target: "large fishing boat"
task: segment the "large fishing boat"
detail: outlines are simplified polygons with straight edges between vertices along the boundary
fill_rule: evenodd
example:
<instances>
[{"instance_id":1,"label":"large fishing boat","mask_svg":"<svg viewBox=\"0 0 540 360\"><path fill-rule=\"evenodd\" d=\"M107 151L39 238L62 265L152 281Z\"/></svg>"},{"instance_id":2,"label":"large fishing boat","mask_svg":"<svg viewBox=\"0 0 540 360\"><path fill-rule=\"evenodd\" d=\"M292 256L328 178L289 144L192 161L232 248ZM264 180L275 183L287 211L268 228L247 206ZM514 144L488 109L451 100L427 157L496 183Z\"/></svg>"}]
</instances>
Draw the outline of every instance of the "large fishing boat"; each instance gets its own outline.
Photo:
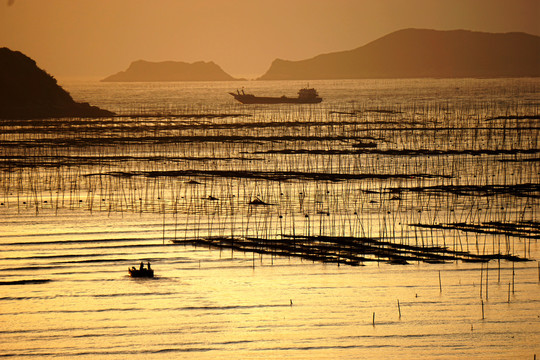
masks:
<instances>
[{"instance_id":1,"label":"large fishing boat","mask_svg":"<svg viewBox=\"0 0 540 360\"><path fill-rule=\"evenodd\" d=\"M231 92L230 93L236 100L244 104L269 104L288 103L303 104L320 103L322 99L314 88L303 88L298 91L298 97L294 98L289 97L285 96L277 97L262 97L256 96L252 94L246 94L243 90L239 90L235 93Z\"/></svg>"}]
</instances>

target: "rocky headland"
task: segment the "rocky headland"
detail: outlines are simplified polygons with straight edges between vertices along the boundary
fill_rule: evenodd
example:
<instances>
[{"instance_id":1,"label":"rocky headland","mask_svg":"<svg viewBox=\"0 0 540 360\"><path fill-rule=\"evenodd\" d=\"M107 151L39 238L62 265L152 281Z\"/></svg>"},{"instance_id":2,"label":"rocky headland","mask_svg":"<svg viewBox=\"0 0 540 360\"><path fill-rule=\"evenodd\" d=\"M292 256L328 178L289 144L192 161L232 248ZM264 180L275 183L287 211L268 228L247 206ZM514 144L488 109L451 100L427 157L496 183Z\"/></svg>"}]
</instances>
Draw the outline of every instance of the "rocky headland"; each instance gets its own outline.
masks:
<instances>
[{"instance_id":1,"label":"rocky headland","mask_svg":"<svg viewBox=\"0 0 540 360\"><path fill-rule=\"evenodd\" d=\"M114 113L86 103L75 102L69 93L62 88L53 77L37 66L35 61L22 53L5 48L0 48L0 119L9 119L14 120L71 117L104 117L113 116Z\"/></svg>"},{"instance_id":2,"label":"rocky headland","mask_svg":"<svg viewBox=\"0 0 540 360\"><path fill-rule=\"evenodd\" d=\"M313 58L299 61L291 61L276 59L260 80L360 79L365 78L465 78L540 77L540 37L523 33L490 33L461 30L445 31L418 29L405 29L394 32L356 49L320 55Z\"/></svg>"},{"instance_id":3,"label":"rocky headland","mask_svg":"<svg viewBox=\"0 0 540 360\"><path fill-rule=\"evenodd\" d=\"M139 60L131 63L128 69L107 77L101 81L108 82L138 82L181 81L228 81L237 80L221 69L222 68L213 62L205 62L201 61L190 63L173 61L153 62Z\"/></svg>"}]
</instances>

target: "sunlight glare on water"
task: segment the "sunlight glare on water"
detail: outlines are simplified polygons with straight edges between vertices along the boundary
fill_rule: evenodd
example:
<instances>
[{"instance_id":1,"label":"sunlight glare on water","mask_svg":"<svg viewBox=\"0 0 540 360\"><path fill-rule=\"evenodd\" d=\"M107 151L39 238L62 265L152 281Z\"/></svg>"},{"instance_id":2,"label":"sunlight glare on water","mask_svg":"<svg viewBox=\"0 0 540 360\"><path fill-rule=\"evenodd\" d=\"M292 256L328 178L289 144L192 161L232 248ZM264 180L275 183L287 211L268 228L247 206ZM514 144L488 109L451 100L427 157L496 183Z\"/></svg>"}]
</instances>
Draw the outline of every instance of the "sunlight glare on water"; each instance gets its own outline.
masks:
<instances>
[{"instance_id":1,"label":"sunlight glare on water","mask_svg":"<svg viewBox=\"0 0 540 360\"><path fill-rule=\"evenodd\" d=\"M463 80L313 81L324 100L320 105L299 107L235 104L228 92L239 88L265 96L295 95L296 89L307 85L296 82L177 83L109 83L75 82L62 85L77 99L125 114L154 114L145 118L117 118L110 124L60 123L57 130L43 130L40 124L17 128L2 125L1 143L0 244L0 357L37 358L169 359L262 358L312 359L345 358L485 359L530 358L540 354L540 250L538 246L538 150L538 79ZM409 265L395 265L373 253L357 266L181 243L185 239L210 236L276 239L291 233L304 236L366 237L386 240L401 247L427 245L482 255L496 253L509 254L534 261L442 262L408 261ZM149 260L157 276L153 279L130 279L127 269ZM250 206L254 197L265 200L269 206ZM466 130L452 130L446 125L463 123ZM376 143L375 152L361 146L367 142ZM192 114L186 118L167 117L172 114ZM496 122L501 128L477 125ZM491 119L504 114L513 115L508 119ZM426 145L439 152L423 153ZM224 119L207 115L229 114ZM460 138L477 139L465 144Z\"/></svg>"}]
</instances>

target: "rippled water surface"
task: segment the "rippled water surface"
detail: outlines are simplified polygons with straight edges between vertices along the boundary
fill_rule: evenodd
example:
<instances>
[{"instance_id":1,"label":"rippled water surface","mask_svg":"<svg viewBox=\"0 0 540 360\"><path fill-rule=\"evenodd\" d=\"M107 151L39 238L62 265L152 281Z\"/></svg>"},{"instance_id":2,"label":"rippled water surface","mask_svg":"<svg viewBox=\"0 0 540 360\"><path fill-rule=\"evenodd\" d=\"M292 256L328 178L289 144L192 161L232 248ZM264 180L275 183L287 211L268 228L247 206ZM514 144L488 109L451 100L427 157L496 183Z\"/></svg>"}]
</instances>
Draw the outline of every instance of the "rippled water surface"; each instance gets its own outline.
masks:
<instances>
[{"instance_id":1,"label":"rippled water surface","mask_svg":"<svg viewBox=\"0 0 540 360\"><path fill-rule=\"evenodd\" d=\"M228 92L241 88L259 95L292 95L305 84L293 82L175 83L128 84L73 82L62 84L74 97L123 114L123 118L95 120L76 119L1 125L0 269L0 357L33 358L250 358L325 359L329 358L522 359L540 355L539 170L540 81L534 79L466 80L312 81L324 100L320 105L236 105ZM187 244L181 240L210 237L273 239L292 234L309 239L319 236L374 239L401 246L447 249L481 255L505 254L531 261L492 260L488 262L447 261L436 263L408 259L408 265L394 265L380 254L367 254L358 266ZM157 276L153 279L130 279L127 268L150 260ZM252 199L265 200L266 206L250 206Z\"/></svg>"}]
</instances>

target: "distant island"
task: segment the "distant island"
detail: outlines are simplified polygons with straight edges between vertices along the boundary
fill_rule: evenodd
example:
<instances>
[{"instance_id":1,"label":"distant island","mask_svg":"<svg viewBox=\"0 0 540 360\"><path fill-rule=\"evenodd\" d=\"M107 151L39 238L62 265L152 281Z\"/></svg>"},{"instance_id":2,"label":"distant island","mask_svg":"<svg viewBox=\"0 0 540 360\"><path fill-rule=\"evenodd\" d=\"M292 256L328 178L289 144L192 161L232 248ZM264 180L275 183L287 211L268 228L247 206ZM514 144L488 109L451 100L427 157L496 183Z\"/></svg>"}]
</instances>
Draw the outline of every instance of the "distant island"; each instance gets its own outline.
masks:
<instances>
[{"instance_id":1,"label":"distant island","mask_svg":"<svg viewBox=\"0 0 540 360\"><path fill-rule=\"evenodd\" d=\"M540 77L540 37L523 33L489 33L460 30L444 31L417 29L406 29L391 33L364 46L351 50L320 55L313 58L299 61L274 60L269 69L259 80L300 80L333 79L391 78L455 78Z\"/></svg>"},{"instance_id":2,"label":"distant island","mask_svg":"<svg viewBox=\"0 0 540 360\"><path fill-rule=\"evenodd\" d=\"M18 120L23 119L35 119L61 117L103 117L114 116L112 112L84 103L76 103L68 92L58 85L55 79L37 66L35 61L20 52L5 48L0 48L0 119Z\"/></svg>"},{"instance_id":3,"label":"distant island","mask_svg":"<svg viewBox=\"0 0 540 360\"><path fill-rule=\"evenodd\" d=\"M104 82L141 82L164 81L228 81L237 80L222 70L218 65L213 62L205 62L201 61L192 63L169 61L159 62L151 62L142 60L138 60L131 63L128 69L103 79Z\"/></svg>"}]
</instances>

